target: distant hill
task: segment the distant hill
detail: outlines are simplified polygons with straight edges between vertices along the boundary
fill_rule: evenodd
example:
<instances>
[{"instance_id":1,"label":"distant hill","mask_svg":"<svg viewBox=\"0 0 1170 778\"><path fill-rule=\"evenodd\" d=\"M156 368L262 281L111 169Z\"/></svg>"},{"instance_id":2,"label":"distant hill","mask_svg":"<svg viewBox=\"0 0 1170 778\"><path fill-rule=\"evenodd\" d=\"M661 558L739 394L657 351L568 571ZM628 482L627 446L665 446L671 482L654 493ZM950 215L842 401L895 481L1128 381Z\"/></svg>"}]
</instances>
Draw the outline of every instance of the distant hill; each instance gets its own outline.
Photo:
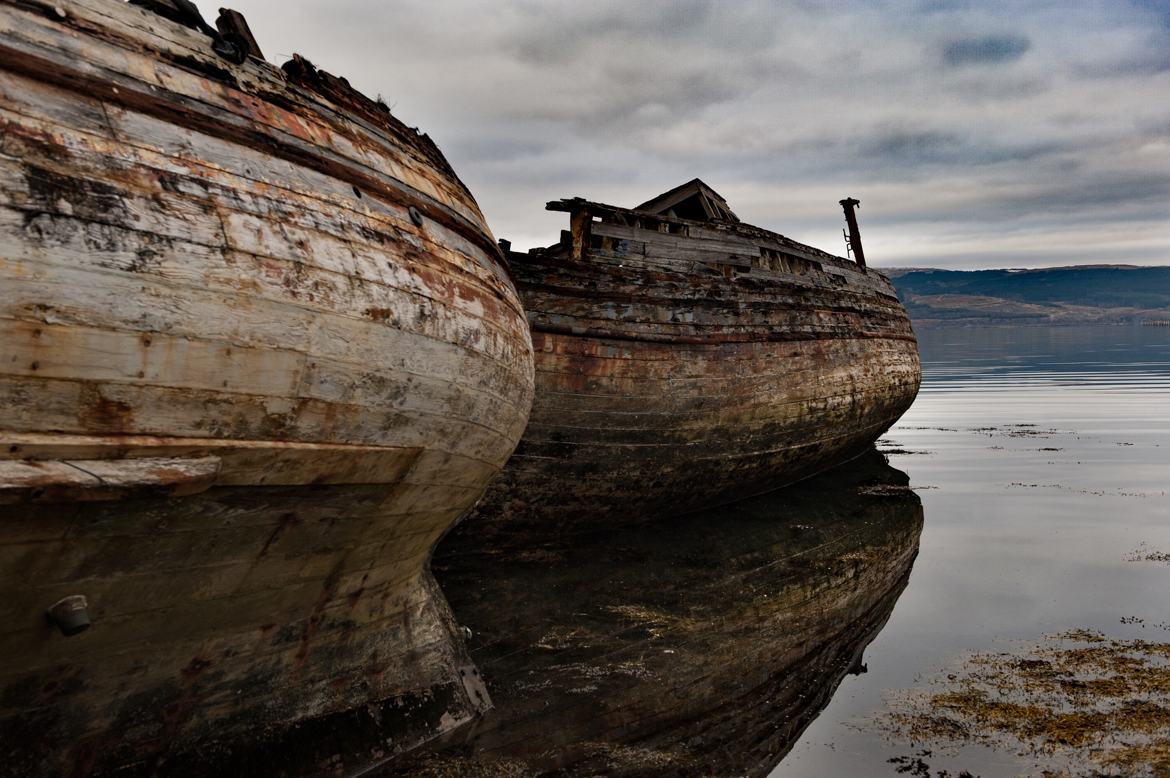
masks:
<instances>
[{"instance_id":1,"label":"distant hill","mask_svg":"<svg viewBox=\"0 0 1170 778\"><path fill-rule=\"evenodd\" d=\"M1119 265L1083 265L1033 270L990 270L962 271L908 268L877 268L890 277L902 302L915 322L1024 323L1116 322L1149 320L1170 321L1170 267L1143 267Z\"/></svg>"}]
</instances>

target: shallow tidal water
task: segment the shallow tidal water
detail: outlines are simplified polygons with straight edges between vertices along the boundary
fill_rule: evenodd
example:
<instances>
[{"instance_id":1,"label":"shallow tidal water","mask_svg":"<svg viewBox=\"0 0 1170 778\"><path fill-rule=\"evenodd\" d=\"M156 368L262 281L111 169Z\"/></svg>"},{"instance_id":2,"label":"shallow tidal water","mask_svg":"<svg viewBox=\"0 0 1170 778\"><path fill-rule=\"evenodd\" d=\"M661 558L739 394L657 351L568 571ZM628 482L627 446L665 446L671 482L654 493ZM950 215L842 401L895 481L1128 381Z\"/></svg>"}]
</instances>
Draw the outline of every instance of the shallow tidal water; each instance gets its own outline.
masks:
<instances>
[{"instance_id":1,"label":"shallow tidal water","mask_svg":"<svg viewBox=\"0 0 1170 778\"><path fill-rule=\"evenodd\" d=\"M1127 766L1089 761L1086 750L1009 736L948 744L893 735L882 722L905 692L928 694L973 656L1034 656L1028 651L1051 635L1083 630L1124 642L1170 643L1170 546L1170 327L1095 326L1048 328L926 329L918 332L925 379L916 404L879 443L893 466L907 473L922 502L925 519L918 559L887 624L866 650L867 674L846 678L827 706L771 774L777 778L862 775L969 773L980 776L1041 775L1045 769L1076 775L1155 775L1165 768L1139 762ZM1141 736L1166 742L1170 737L1163 718ZM1107 718L1095 723L1106 729L1113 723Z\"/></svg>"},{"instance_id":2,"label":"shallow tidal water","mask_svg":"<svg viewBox=\"0 0 1170 778\"><path fill-rule=\"evenodd\" d=\"M723 508L642 525L519 538L516 548L485 548L472 527L460 527L438 548L434 569L497 706L483 721L387 770L386 775L698 775L991 777L1031 775L1156 775L1170 766L1170 328L1131 326L924 329L919 334L925 381L915 406L877 445L884 457L872 453L801 485Z\"/></svg>"}]
</instances>

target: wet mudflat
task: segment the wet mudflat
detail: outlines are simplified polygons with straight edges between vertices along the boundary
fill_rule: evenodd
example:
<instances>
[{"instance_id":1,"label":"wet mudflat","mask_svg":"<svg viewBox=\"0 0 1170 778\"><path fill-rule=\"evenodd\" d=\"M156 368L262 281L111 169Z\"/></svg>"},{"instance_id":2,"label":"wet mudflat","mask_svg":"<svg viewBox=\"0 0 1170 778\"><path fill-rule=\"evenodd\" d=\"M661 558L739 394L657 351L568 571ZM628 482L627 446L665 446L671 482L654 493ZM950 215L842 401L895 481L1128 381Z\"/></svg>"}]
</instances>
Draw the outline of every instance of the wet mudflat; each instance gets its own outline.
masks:
<instances>
[{"instance_id":1,"label":"wet mudflat","mask_svg":"<svg viewBox=\"0 0 1170 778\"><path fill-rule=\"evenodd\" d=\"M771 775L784 778L827 775L1004 776L1024 775L1123 776L1170 774L1170 416L1170 332L1156 327L1073 327L1065 328L938 329L920 332L925 386L915 406L881 443L893 465L907 472L922 501L926 517L919 559L890 620L867 651L868 674L847 678L827 707Z\"/></svg>"}]
</instances>

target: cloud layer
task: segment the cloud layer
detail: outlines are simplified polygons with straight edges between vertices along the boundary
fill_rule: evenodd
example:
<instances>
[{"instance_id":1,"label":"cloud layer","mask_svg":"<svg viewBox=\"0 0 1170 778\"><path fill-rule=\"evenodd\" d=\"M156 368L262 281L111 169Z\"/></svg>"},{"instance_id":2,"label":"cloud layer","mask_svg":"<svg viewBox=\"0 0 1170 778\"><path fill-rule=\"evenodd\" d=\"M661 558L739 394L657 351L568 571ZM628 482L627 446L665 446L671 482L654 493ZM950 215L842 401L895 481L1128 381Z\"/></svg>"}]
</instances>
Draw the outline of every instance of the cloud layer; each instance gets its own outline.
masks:
<instances>
[{"instance_id":1,"label":"cloud layer","mask_svg":"<svg viewBox=\"0 0 1170 778\"><path fill-rule=\"evenodd\" d=\"M545 201L573 195L630 206L698 175L720 191L744 219L836 253L843 252L838 198L857 196L867 256L877 265L1032 266L1095 262L1170 264L1170 61L1170 4L1157 0L1058 3L944 0L889 0L873 3L676 0L513 1L505 3L351 0L289 4L275 0L243 0L237 4L273 62L296 51L373 95L381 94L403 120L431 133L476 195L496 234L524 247L554 242L565 217L543 212Z\"/></svg>"},{"instance_id":2,"label":"cloud layer","mask_svg":"<svg viewBox=\"0 0 1170 778\"><path fill-rule=\"evenodd\" d=\"M960 38L947 42L943 49L943 61L950 66L961 66L977 64L997 64L1014 61L1022 58L1032 45L1027 36L1007 34L1009 35L989 35L972 38Z\"/></svg>"}]
</instances>

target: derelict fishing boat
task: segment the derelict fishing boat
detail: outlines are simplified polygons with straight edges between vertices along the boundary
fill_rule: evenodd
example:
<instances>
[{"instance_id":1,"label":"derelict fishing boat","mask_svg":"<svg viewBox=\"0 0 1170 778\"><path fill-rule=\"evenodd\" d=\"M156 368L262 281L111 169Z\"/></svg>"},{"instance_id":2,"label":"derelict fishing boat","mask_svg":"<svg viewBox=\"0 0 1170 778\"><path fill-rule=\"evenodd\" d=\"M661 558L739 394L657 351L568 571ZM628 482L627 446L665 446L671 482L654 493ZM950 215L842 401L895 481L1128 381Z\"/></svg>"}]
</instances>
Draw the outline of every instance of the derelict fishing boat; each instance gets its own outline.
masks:
<instances>
[{"instance_id":1,"label":"derelict fishing boat","mask_svg":"<svg viewBox=\"0 0 1170 778\"><path fill-rule=\"evenodd\" d=\"M631 210L573 198L549 203L547 209L570 213L571 227L554 246L508 257L531 326L536 360L536 400L523 441L477 511L481 521L503 527L510 521L636 520L723 503L780 487L861 453L911 405L921 380L917 344L907 315L887 278L865 267L851 201L845 201L856 263L740 222L720 196L697 178Z\"/></svg>"},{"instance_id":2,"label":"derelict fishing boat","mask_svg":"<svg viewBox=\"0 0 1170 778\"><path fill-rule=\"evenodd\" d=\"M500 253L474 200L433 143L336 78L296 56L281 69L266 63L240 14L224 10L213 30L186 0L2 0L0 7L0 620L0 740L4 774L85 774L136 765L151 769L197 750L202 759L242 742L257 744L344 714L379 727L373 758L394 753L470 719L488 704L427 566L434 542L475 500L512 451L526 423L533 387L530 333Z\"/></svg>"}]
</instances>

